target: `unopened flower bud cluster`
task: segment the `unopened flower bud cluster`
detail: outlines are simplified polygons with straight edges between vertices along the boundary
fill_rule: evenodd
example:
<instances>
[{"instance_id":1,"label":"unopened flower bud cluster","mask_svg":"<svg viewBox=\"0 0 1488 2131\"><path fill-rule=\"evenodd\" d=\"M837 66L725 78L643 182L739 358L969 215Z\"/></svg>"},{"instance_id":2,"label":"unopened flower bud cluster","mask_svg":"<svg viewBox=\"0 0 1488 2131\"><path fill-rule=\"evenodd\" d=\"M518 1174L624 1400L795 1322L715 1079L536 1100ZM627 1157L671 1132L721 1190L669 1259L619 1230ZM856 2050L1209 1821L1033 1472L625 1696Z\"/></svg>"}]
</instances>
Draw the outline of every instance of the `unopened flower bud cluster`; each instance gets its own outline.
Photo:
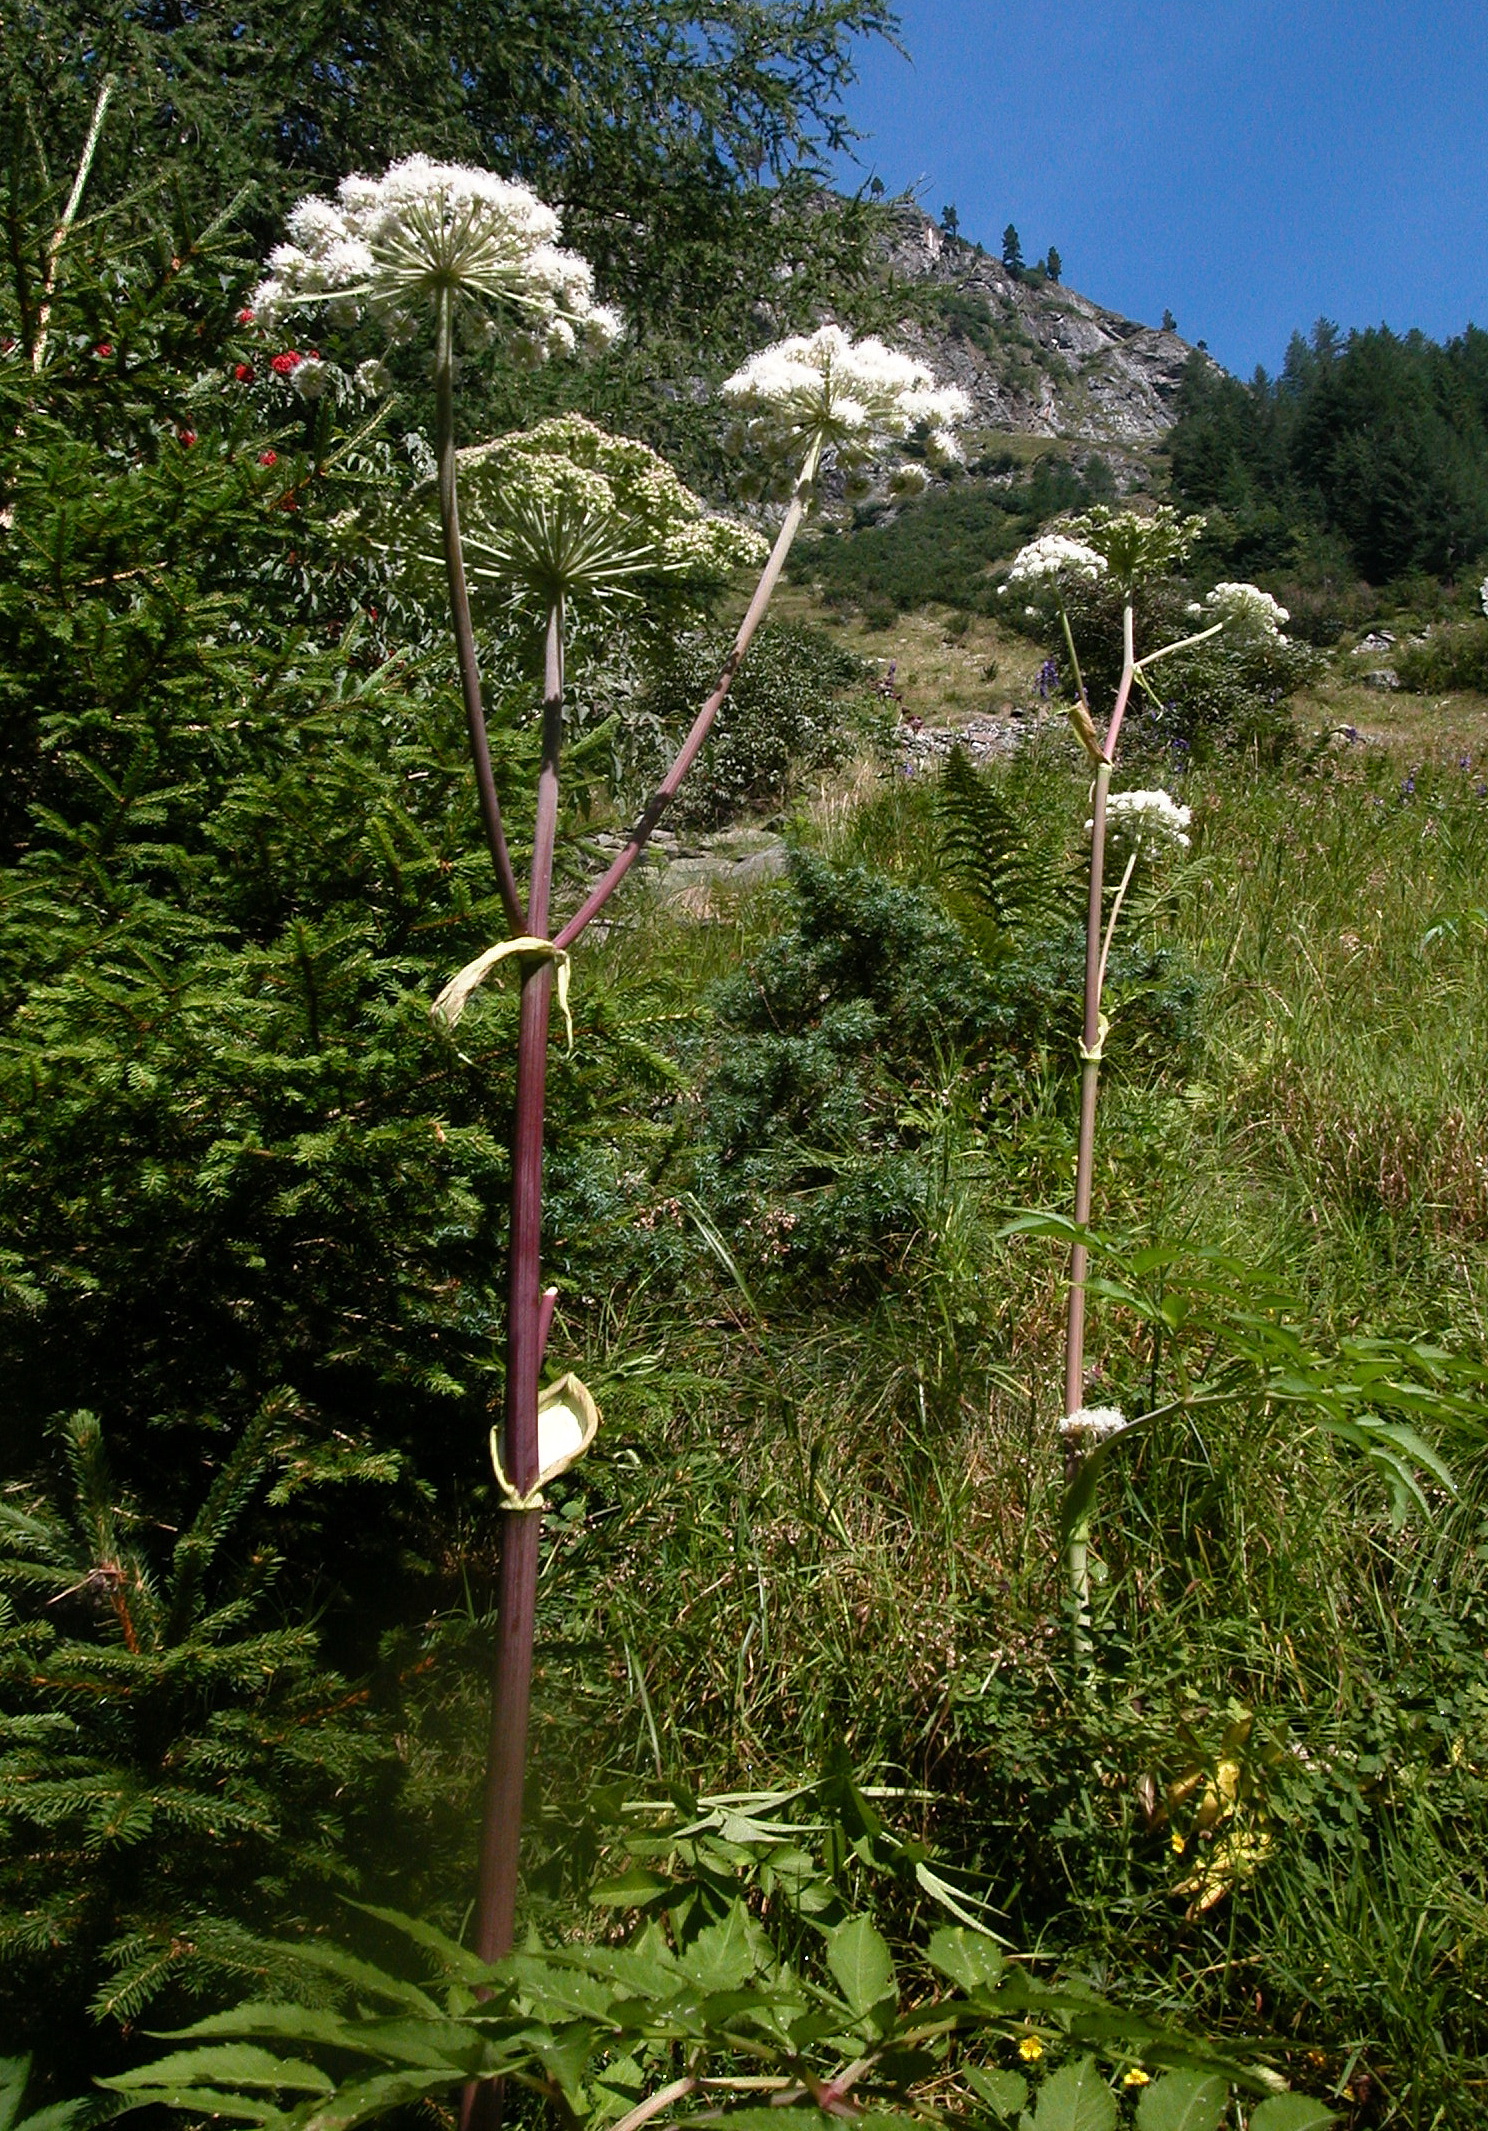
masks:
<instances>
[{"instance_id":1,"label":"unopened flower bud cluster","mask_svg":"<svg viewBox=\"0 0 1488 2131\"><path fill-rule=\"evenodd\" d=\"M564 415L461 455L475 575L505 584L531 574L534 567L560 575L578 574L568 589L594 591L627 577L656 573L682 579L717 578L743 565L759 566L766 544L755 530L709 510L658 455L637 440L611 435L578 415Z\"/></svg>"}]
</instances>

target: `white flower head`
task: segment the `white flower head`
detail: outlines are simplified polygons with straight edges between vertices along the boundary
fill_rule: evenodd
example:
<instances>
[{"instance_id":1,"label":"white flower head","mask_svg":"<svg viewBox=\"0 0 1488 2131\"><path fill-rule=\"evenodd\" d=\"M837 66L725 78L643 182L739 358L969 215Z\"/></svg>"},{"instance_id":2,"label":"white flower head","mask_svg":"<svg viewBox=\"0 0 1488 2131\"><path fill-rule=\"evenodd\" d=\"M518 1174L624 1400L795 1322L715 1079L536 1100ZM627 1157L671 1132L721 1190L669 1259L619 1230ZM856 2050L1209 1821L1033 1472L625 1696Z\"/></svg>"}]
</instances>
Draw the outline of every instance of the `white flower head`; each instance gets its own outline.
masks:
<instances>
[{"instance_id":1,"label":"white flower head","mask_svg":"<svg viewBox=\"0 0 1488 2131\"><path fill-rule=\"evenodd\" d=\"M295 392L306 401L316 401L325 394L332 384L331 367L321 358L308 355L290 373L288 381Z\"/></svg>"},{"instance_id":2,"label":"white flower head","mask_svg":"<svg viewBox=\"0 0 1488 2131\"><path fill-rule=\"evenodd\" d=\"M1222 622L1235 633L1281 639L1282 626L1290 619L1288 610L1254 584L1242 583L1218 583L1208 595L1204 604L1212 620Z\"/></svg>"},{"instance_id":3,"label":"white flower head","mask_svg":"<svg viewBox=\"0 0 1488 2131\"><path fill-rule=\"evenodd\" d=\"M1089 1446L1094 1446L1124 1431L1130 1424L1121 1410L1114 1407L1082 1408L1059 1422L1059 1433L1062 1437L1075 1439Z\"/></svg>"},{"instance_id":4,"label":"white flower head","mask_svg":"<svg viewBox=\"0 0 1488 2131\"><path fill-rule=\"evenodd\" d=\"M1488 578L1485 578L1479 590L1480 603L1485 615L1488 615Z\"/></svg>"},{"instance_id":5,"label":"white flower head","mask_svg":"<svg viewBox=\"0 0 1488 2131\"><path fill-rule=\"evenodd\" d=\"M359 364L354 374L354 379L357 389L367 397L382 397L392 389L392 377L386 365L379 360L371 359Z\"/></svg>"},{"instance_id":6,"label":"white flower head","mask_svg":"<svg viewBox=\"0 0 1488 2131\"><path fill-rule=\"evenodd\" d=\"M579 415L564 415L461 454L472 576L511 597L549 604L554 597L635 600L648 579L654 593L666 584L682 595L703 592L741 566L757 567L764 560L765 542L755 530L709 510L653 450L633 439L609 434Z\"/></svg>"},{"instance_id":7,"label":"white flower head","mask_svg":"<svg viewBox=\"0 0 1488 2131\"><path fill-rule=\"evenodd\" d=\"M1166 790L1156 789L1112 794L1107 803L1107 818L1114 830L1137 843L1145 855L1153 857L1190 847L1190 839L1186 832L1192 821L1191 808L1176 803ZM1094 825L1087 821L1087 831Z\"/></svg>"},{"instance_id":8,"label":"white flower head","mask_svg":"<svg viewBox=\"0 0 1488 2131\"><path fill-rule=\"evenodd\" d=\"M1049 533L1026 545L1015 558L1006 580L1009 586L1040 588L1065 582L1097 582L1108 567L1105 557L1087 545L1063 534Z\"/></svg>"},{"instance_id":9,"label":"white flower head","mask_svg":"<svg viewBox=\"0 0 1488 2131\"><path fill-rule=\"evenodd\" d=\"M723 398L745 421L748 440L770 460L796 465L813 450L828 452L846 473L886 455L897 444L918 431L926 432L926 450L943 459L955 453L954 427L971 413L971 401L959 388L938 386L929 368L872 337L855 342L839 325L826 325L813 334L788 338L753 355L722 387Z\"/></svg>"},{"instance_id":10,"label":"white flower head","mask_svg":"<svg viewBox=\"0 0 1488 2131\"><path fill-rule=\"evenodd\" d=\"M250 298L256 317L270 327L304 304L334 299L340 309L362 299L394 317L432 299L494 304L515 317L538 357L582 346L596 352L619 337L624 325L616 312L593 301L593 274L586 260L558 246L559 216L528 188L483 170L414 155L392 165L381 178L343 178L334 201L316 197L300 201L287 220L290 240L270 254L268 275Z\"/></svg>"}]
</instances>

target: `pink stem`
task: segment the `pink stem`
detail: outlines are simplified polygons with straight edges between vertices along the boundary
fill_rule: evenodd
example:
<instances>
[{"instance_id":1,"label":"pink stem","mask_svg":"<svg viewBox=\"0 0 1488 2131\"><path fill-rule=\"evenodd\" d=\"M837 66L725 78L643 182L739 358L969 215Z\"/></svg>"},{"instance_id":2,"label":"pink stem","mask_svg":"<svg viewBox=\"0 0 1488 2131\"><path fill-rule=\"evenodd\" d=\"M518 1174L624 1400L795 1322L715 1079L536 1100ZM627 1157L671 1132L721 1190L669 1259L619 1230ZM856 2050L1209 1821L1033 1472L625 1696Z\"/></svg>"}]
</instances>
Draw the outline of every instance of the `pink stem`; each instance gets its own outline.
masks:
<instances>
[{"instance_id":1,"label":"pink stem","mask_svg":"<svg viewBox=\"0 0 1488 2131\"><path fill-rule=\"evenodd\" d=\"M713 693L705 702L662 781L640 815L627 842L578 909L557 934L554 944L562 949L571 946L606 903L644 850L645 845L683 782L714 723L755 632L763 618L810 499L810 491L815 469L813 456L804 472Z\"/></svg>"}]
</instances>

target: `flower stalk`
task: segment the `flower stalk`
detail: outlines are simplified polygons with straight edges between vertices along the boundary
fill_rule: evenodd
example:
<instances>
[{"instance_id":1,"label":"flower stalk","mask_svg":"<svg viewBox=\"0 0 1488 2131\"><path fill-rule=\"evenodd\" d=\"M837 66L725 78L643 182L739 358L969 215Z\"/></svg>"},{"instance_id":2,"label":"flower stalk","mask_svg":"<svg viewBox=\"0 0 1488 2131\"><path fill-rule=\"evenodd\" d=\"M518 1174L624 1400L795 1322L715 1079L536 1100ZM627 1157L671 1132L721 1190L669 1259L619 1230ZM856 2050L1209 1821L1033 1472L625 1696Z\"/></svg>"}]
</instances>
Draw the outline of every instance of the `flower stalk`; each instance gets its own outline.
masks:
<instances>
[{"instance_id":1,"label":"flower stalk","mask_svg":"<svg viewBox=\"0 0 1488 2131\"><path fill-rule=\"evenodd\" d=\"M502 1464L515 1489L524 1494L536 1487L539 1472L538 1413L541 1367L554 1304L541 1285L541 1222L546 1084L554 963L534 956L525 963L521 989L513 1144L513 1173L508 1261L508 1312ZM475 1922L476 1950L485 1961L504 1957L513 1944L523 1786L529 1718L542 1511L533 1509L507 1515L503 1532L490 1734ZM525 932L538 939L547 936L558 809L564 682L564 614L561 596L550 608L546 631L542 755Z\"/></svg>"},{"instance_id":2,"label":"flower stalk","mask_svg":"<svg viewBox=\"0 0 1488 2131\"><path fill-rule=\"evenodd\" d=\"M568 949L606 905L641 854L704 744L768 607L829 452L844 472L861 472L911 432L926 434L926 452L954 455L953 425L971 410L963 392L938 386L923 364L832 325L759 351L723 387L788 507L719 678L617 856L553 939L549 936L560 793L567 623L573 602L636 599L638 580L717 582L764 547L752 533L714 517L643 444L607 436L577 416L559 417L466 455L496 487L489 521L473 506L470 536L462 536L455 400L455 329L463 309L497 312L511 350L534 358L605 347L623 331L618 315L593 301L593 270L557 244L558 216L525 187L481 171L411 155L376 179L346 177L333 200L301 200L250 306L264 325L310 302L355 319L365 303L401 332L420 310L434 323L437 498L445 579L481 820L509 933L442 988L432 1012L452 1028L474 988L509 959L521 969L508 1256L506 1383L496 1471L506 1506L474 1939L482 1960L501 1959L513 1946L542 1520L540 1411L561 1411L540 1380L557 1291L542 1288L542 1187L548 1046L554 992L567 1019ZM493 773L470 602L470 574L545 616L541 753L527 895L518 886ZM502 2111L499 2081L467 2088L461 2122L494 2131ZM576 1379L566 1379L588 1414L587 1430L547 1472L558 1473L592 1441L598 1410Z\"/></svg>"},{"instance_id":3,"label":"flower stalk","mask_svg":"<svg viewBox=\"0 0 1488 2131\"><path fill-rule=\"evenodd\" d=\"M451 620L480 814L506 920L514 933L523 930L522 903L506 838L494 779L471 614L459 515L454 398L454 290L444 287L436 299L435 389L436 393L436 453L439 511Z\"/></svg>"}]
</instances>

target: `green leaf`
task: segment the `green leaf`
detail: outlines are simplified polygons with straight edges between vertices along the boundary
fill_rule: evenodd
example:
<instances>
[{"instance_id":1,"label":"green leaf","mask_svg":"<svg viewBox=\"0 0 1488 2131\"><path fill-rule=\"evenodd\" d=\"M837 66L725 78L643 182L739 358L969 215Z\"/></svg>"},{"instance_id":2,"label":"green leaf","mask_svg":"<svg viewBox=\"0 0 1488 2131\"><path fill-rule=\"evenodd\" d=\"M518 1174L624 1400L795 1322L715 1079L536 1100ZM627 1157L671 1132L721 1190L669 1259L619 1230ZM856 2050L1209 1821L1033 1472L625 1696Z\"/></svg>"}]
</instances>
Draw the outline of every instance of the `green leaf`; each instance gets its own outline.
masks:
<instances>
[{"instance_id":1,"label":"green leaf","mask_svg":"<svg viewBox=\"0 0 1488 2131\"><path fill-rule=\"evenodd\" d=\"M753 1975L759 1964L761 1943L744 1903L736 1901L721 1920L704 1928L678 1957L678 1968L685 1977L710 1993L737 1990Z\"/></svg>"},{"instance_id":2,"label":"green leaf","mask_svg":"<svg viewBox=\"0 0 1488 2131\"><path fill-rule=\"evenodd\" d=\"M894 1967L886 1942L866 1916L850 1918L830 1934L826 1957L829 1968L854 2013L867 2013L897 1991Z\"/></svg>"},{"instance_id":3,"label":"green leaf","mask_svg":"<svg viewBox=\"0 0 1488 2131\"><path fill-rule=\"evenodd\" d=\"M1323 2131L1337 2121L1336 2113L1314 2098L1290 2092L1267 2097L1257 2107L1250 2117L1250 2131Z\"/></svg>"},{"instance_id":4,"label":"green leaf","mask_svg":"<svg viewBox=\"0 0 1488 2131\"><path fill-rule=\"evenodd\" d=\"M384 2074L338 2089L333 2099L315 2110L306 2122L306 2131L349 2131L351 2127L410 2103L440 2095L464 2081L465 2074L452 2068L444 2073L432 2069Z\"/></svg>"},{"instance_id":5,"label":"green leaf","mask_svg":"<svg viewBox=\"0 0 1488 2131\"><path fill-rule=\"evenodd\" d=\"M926 1953L929 1964L966 1991L997 1983L1006 1965L1004 1954L992 1940L966 1928L941 1926L932 1934Z\"/></svg>"},{"instance_id":6,"label":"green leaf","mask_svg":"<svg viewBox=\"0 0 1488 2131\"><path fill-rule=\"evenodd\" d=\"M1139 2131L1217 2131L1228 2105L1228 2083L1219 2077L1179 2071L1168 2074L1144 2090L1136 2112Z\"/></svg>"},{"instance_id":7,"label":"green leaf","mask_svg":"<svg viewBox=\"0 0 1488 2131\"><path fill-rule=\"evenodd\" d=\"M1039 2089L1033 2120L1034 2131L1112 2131L1117 2121L1116 2101L1094 2059L1087 2057L1054 2073Z\"/></svg>"},{"instance_id":8,"label":"green leaf","mask_svg":"<svg viewBox=\"0 0 1488 2131\"><path fill-rule=\"evenodd\" d=\"M147 2105L190 2112L198 2121L208 2115L267 2127L301 2125L304 2120L304 2107L293 2112L280 2111L266 2095L251 2095L192 2084L180 2089L170 2087L144 2088L126 2100L125 2107L132 2108ZM104 2079L96 2083L105 2087L116 2085L115 2081Z\"/></svg>"},{"instance_id":9,"label":"green leaf","mask_svg":"<svg viewBox=\"0 0 1488 2131\"><path fill-rule=\"evenodd\" d=\"M638 1908L675 1892L675 1882L663 1876L634 1866L623 1874L599 1883L590 1890L589 1898L595 1905L625 1908Z\"/></svg>"},{"instance_id":10,"label":"green leaf","mask_svg":"<svg viewBox=\"0 0 1488 2131\"><path fill-rule=\"evenodd\" d=\"M475 1985L490 1981L491 1965L427 1922L399 1911L370 1904L358 1903L353 1906L409 1939L436 1958L448 1974Z\"/></svg>"},{"instance_id":11,"label":"green leaf","mask_svg":"<svg viewBox=\"0 0 1488 2131\"><path fill-rule=\"evenodd\" d=\"M356 2048L356 2025L338 2013L293 2004L262 2001L250 2001L171 2033L166 2039L185 2040L252 2036L266 2041L317 2042L340 2048Z\"/></svg>"},{"instance_id":12,"label":"green leaf","mask_svg":"<svg viewBox=\"0 0 1488 2131\"><path fill-rule=\"evenodd\" d=\"M246 2043L229 2043L203 2049L177 2052L152 2064L121 2073L108 2083L119 2091L166 2085L185 2091L199 2079L214 2086L230 2082L242 2087L297 2091L325 2095L334 2093L334 2081L321 2069L302 2060L277 2058L271 2051Z\"/></svg>"},{"instance_id":13,"label":"green leaf","mask_svg":"<svg viewBox=\"0 0 1488 2131\"><path fill-rule=\"evenodd\" d=\"M1027 2080L1015 2072L968 2066L963 2073L966 2081L976 2095L997 2115L1004 2118L1011 2118L1025 2106L1029 2090Z\"/></svg>"}]
</instances>

